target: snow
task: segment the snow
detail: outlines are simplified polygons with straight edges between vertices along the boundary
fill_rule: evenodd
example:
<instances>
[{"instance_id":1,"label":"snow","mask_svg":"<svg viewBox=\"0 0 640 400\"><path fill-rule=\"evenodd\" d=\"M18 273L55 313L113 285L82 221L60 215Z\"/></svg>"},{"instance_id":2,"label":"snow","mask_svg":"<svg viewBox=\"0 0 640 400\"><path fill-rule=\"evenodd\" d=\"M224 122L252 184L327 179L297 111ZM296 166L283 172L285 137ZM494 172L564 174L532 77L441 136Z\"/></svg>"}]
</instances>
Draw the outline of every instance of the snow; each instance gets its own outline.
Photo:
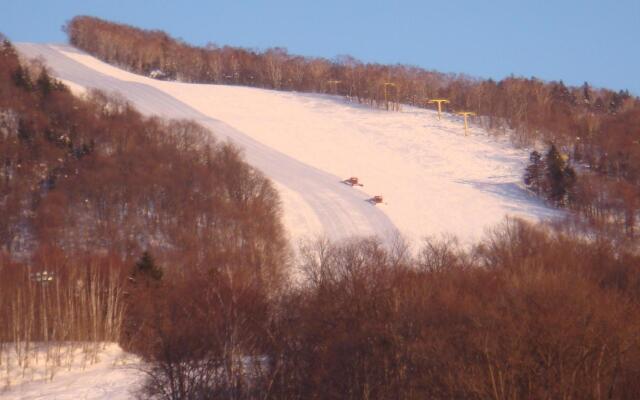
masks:
<instances>
[{"instance_id":1,"label":"snow","mask_svg":"<svg viewBox=\"0 0 640 400\"><path fill-rule=\"evenodd\" d=\"M86 94L87 90L88 89L71 81L63 80L65 79L60 79L61 82L69 88L74 95L80 97Z\"/></svg>"},{"instance_id":2,"label":"snow","mask_svg":"<svg viewBox=\"0 0 640 400\"><path fill-rule=\"evenodd\" d=\"M124 352L117 344L109 343L98 344L79 343L75 344L63 344L59 346L31 344L37 348L30 352L29 363L25 368L19 367L17 354L13 348L0 353L2 360L0 371L0 396L3 400L70 399L112 399L116 400L133 399L135 390L142 381L144 373L138 368L142 365L137 358Z\"/></svg>"},{"instance_id":3,"label":"snow","mask_svg":"<svg viewBox=\"0 0 640 400\"><path fill-rule=\"evenodd\" d=\"M400 112L388 112L351 103L338 96L293 93L234 86L191 84L154 80L115 68L71 47L62 45L18 44L18 50L28 57L42 57L56 76L69 85L74 93L80 95L92 87L120 93L145 114L194 119L210 129L223 140L231 140L242 148L248 161L272 179L282 199L283 221L293 242L323 234L331 239L374 234L396 241L398 232L415 244L425 236L457 235L465 244L475 241L487 230L509 215L536 221L560 215L529 194L519 183L529 154L525 149L515 149L504 140L493 137L482 129L472 126L465 137L462 118L445 113L439 121L436 112L404 106ZM133 397L131 391L140 382L139 361L123 352L117 345L108 344L100 354L97 363L88 364L78 357L71 367L56 370L55 379L49 381L51 368L36 364L24 375L0 372L0 389L4 383L12 384L0 396L7 399L57 398L124 399ZM364 187L350 187L340 181L357 176ZM384 203L372 206L367 200L376 195L383 195Z\"/></svg>"},{"instance_id":4,"label":"snow","mask_svg":"<svg viewBox=\"0 0 640 400\"><path fill-rule=\"evenodd\" d=\"M548 208L521 186L521 177L529 153L524 149L516 149L473 124L465 137L462 117L446 114L438 121L437 112L404 106L400 112L390 112L350 103L342 97L316 94L304 94L235 86L192 84L154 80L113 67L69 46L20 44L17 49L31 57L42 56L58 76L77 87L93 87L119 91L145 113L197 119L216 134L230 139L245 149L247 160L261 170L275 182L282 199L285 224L292 240L321 233L335 240L347 236L377 234L387 238L395 235L394 227L406 238L415 243L424 237L454 234L469 243L479 239L487 229L502 221L508 215L534 220L556 217L558 212ZM365 186L352 188L339 181L356 175ZM375 206L365 201L375 195L383 195L385 202Z\"/></svg>"}]
</instances>

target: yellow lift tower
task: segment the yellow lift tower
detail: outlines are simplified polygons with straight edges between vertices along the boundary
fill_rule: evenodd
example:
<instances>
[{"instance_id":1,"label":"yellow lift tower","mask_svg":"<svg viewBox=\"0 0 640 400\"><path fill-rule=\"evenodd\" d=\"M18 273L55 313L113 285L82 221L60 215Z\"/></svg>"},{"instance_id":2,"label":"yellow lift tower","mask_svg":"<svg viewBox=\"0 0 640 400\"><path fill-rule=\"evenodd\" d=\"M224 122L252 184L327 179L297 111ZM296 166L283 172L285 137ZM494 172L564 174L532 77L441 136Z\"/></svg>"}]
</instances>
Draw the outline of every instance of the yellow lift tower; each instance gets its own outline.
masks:
<instances>
[{"instance_id":1,"label":"yellow lift tower","mask_svg":"<svg viewBox=\"0 0 640 400\"><path fill-rule=\"evenodd\" d=\"M474 116L477 114L474 112L459 112L456 114L461 115L464 117L464 124L465 132L465 136L467 136L468 132L468 122L467 120L468 116Z\"/></svg>"},{"instance_id":2,"label":"yellow lift tower","mask_svg":"<svg viewBox=\"0 0 640 400\"><path fill-rule=\"evenodd\" d=\"M450 103L450 101L446 99L431 99L427 101L429 102L427 103L432 104L437 103L438 109L438 120L442 119L441 118L442 106L443 102L445 104Z\"/></svg>"}]
</instances>

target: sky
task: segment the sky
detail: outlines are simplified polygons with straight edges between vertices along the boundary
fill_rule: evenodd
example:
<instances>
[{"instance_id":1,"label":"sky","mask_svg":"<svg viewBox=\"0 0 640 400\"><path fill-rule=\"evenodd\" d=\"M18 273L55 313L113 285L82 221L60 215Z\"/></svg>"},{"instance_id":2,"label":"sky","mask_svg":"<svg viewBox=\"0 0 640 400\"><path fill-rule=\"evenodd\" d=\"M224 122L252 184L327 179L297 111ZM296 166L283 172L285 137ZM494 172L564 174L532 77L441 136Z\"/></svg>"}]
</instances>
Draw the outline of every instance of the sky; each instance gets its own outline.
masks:
<instances>
[{"instance_id":1,"label":"sky","mask_svg":"<svg viewBox=\"0 0 640 400\"><path fill-rule=\"evenodd\" d=\"M585 81L594 86L618 90L625 89L640 96L640 0L484 0L397 1L359 0L228 0L224 1L210 0L0 0L0 31L15 42L66 43L62 26L75 15L90 15L147 29L159 29L192 44L203 45L209 42L262 50L271 47L286 47L291 54L332 58L341 55L350 55L364 62L408 64L442 72L461 73L481 78L501 79L511 75L563 81L571 85L582 85Z\"/></svg>"}]
</instances>

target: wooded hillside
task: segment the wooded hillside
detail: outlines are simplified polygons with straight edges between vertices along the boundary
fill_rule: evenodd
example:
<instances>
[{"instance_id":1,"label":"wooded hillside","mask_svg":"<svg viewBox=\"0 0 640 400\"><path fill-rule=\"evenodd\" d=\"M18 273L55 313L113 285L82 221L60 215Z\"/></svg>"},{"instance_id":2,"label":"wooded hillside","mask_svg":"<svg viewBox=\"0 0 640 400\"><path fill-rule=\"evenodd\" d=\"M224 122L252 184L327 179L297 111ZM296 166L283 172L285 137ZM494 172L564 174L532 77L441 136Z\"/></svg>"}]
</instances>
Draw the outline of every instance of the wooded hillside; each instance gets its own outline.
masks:
<instances>
[{"instance_id":1,"label":"wooded hillside","mask_svg":"<svg viewBox=\"0 0 640 400\"><path fill-rule=\"evenodd\" d=\"M15 49L6 39L0 45L0 341L21 340L76 340L98 338L117 338L119 328L98 334L96 326L78 331L80 325L90 327L79 315L110 316L117 319L122 307L108 302L122 301L123 282L145 250L151 253L160 267L174 274L184 273L185 269L216 268L249 274L269 292L283 276L288 249L279 217L280 209L277 193L266 178L243 161L239 150L230 145L216 142L212 134L194 123L144 117L123 101L93 91L84 99L73 96L67 88L52 78L43 66L22 64ZM62 317L67 311L80 313L71 319ZM95 291L98 281L107 283L104 290ZM105 297L103 302L89 301L90 296ZM87 298L77 296L76 288L86 291ZM77 323L62 328L55 323ZM45 271L52 280L42 278ZM119 321L112 320L107 323L119 325Z\"/></svg>"}]
</instances>

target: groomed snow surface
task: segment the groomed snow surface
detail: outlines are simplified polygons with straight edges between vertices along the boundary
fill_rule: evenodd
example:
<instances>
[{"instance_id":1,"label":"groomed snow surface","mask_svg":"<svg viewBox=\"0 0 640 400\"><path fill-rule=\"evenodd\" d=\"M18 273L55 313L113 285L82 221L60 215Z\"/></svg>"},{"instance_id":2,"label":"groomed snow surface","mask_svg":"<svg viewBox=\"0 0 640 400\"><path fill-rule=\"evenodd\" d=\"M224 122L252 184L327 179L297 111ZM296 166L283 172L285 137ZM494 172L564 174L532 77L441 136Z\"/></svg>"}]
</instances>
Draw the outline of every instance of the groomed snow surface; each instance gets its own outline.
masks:
<instances>
[{"instance_id":1,"label":"groomed snow surface","mask_svg":"<svg viewBox=\"0 0 640 400\"><path fill-rule=\"evenodd\" d=\"M242 148L248 161L272 179L281 196L284 222L292 241L323 235L332 239L374 234L391 240L399 233L415 245L425 236L456 235L465 243L472 243L509 215L534 220L550 218L558 214L527 193L520 183L528 151L514 148L505 141L496 139L480 128L472 127L465 137L461 118L447 114L439 121L435 112L404 106L400 112L389 112L358 105L336 96L293 93L234 86L177 83L154 80L115 68L69 46L61 45L19 44L17 49L29 58L42 57L57 77L68 83L74 92L81 93L88 88L96 88L121 94L145 114L174 118L191 118L212 130L218 138L232 141ZM109 345L97 364L57 372L52 383L36 373L29 378L12 376L12 388L0 394L4 398L110 399L131 398L130 390L141 377L131 366L123 366L125 356L116 345ZM340 181L355 175L365 186L352 188ZM375 206L367 201L375 195L383 196L384 202Z\"/></svg>"},{"instance_id":2,"label":"groomed snow surface","mask_svg":"<svg viewBox=\"0 0 640 400\"><path fill-rule=\"evenodd\" d=\"M479 239L487 229L499 223L508 215L534 220L552 217L557 213L533 197L520 184L528 153L490 135L483 129L472 127L465 138L462 119L446 113L440 122L433 111L404 106L400 112L389 112L351 103L341 97L316 94L306 94L233 86L178 83L155 80L118 69L72 47L61 45L18 44L18 49L28 57L42 57L56 76L72 84L75 89L92 87L119 92L145 113L175 118L192 118L210 128L217 136L231 140L244 149L247 160L273 180L280 192L283 204L285 225L293 240L320 234L336 239L350 236L376 234L388 239L397 232L413 243L418 243L423 237L452 234L469 243ZM339 181L356 175L365 186L352 188ZM382 195L385 203L375 206L365 201L375 195Z\"/></svg>"}]
</instances>

